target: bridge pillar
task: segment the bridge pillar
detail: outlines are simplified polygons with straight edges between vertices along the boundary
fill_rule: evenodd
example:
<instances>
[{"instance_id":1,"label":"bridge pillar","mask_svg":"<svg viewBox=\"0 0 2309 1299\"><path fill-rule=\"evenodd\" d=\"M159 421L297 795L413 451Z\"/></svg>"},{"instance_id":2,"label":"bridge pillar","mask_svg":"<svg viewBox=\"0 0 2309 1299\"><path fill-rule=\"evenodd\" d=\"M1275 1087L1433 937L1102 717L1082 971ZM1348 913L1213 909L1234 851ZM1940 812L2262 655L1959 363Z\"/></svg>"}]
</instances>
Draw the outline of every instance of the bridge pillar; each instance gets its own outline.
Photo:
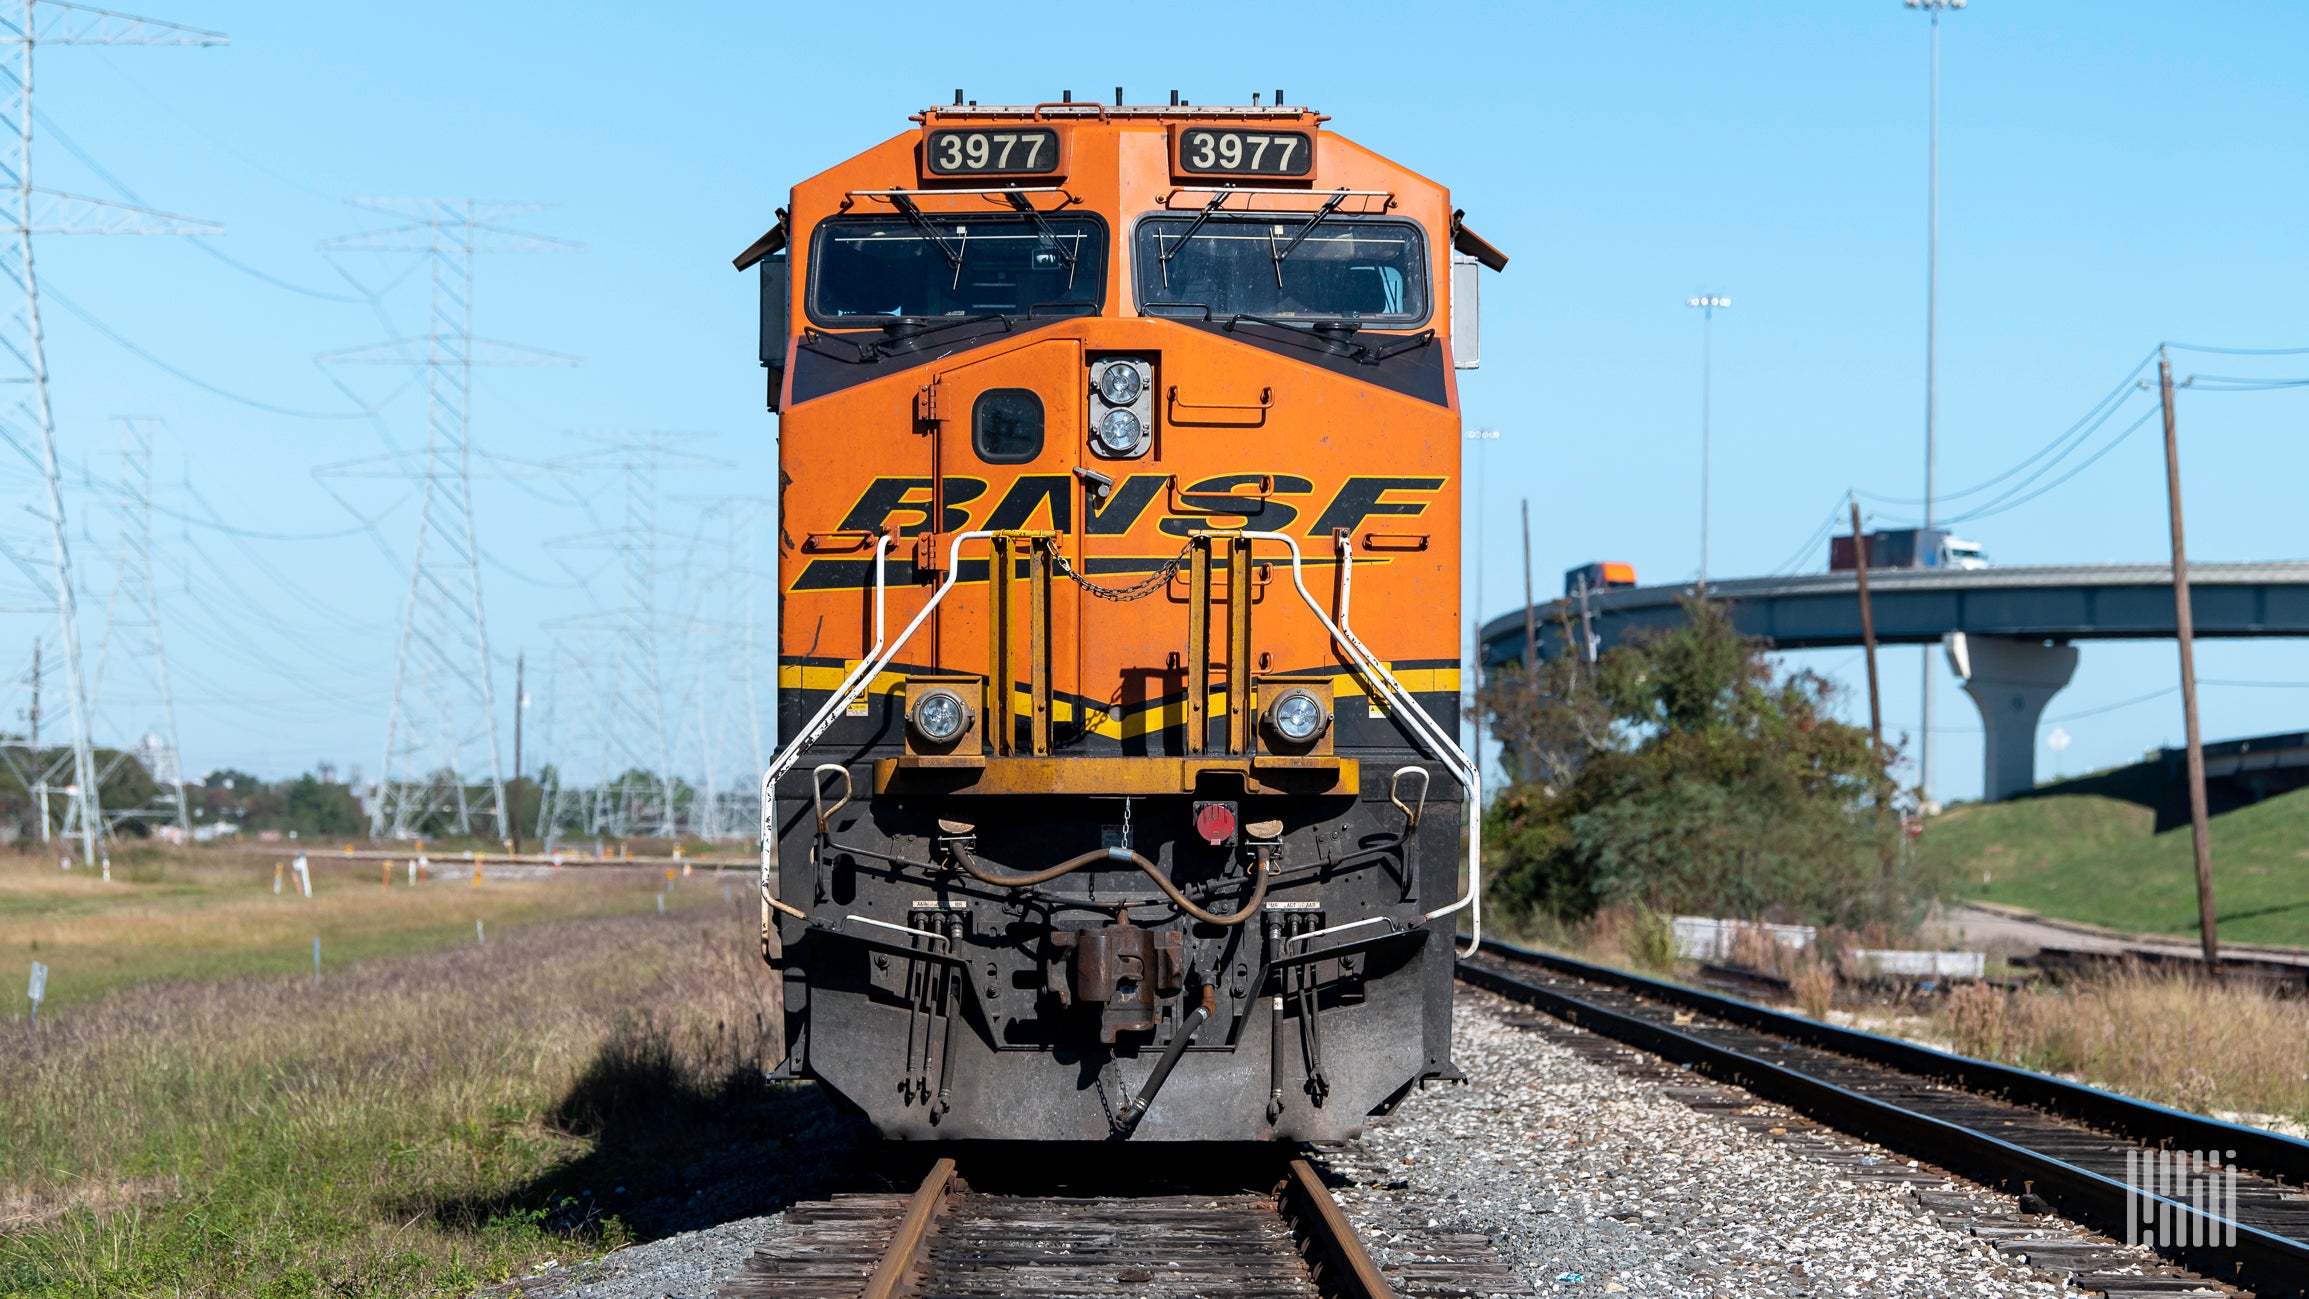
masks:
<instances>
[{"instance_id":1,"label":"bridge pillar","mask_svg":"<svg viewBox=\"0 0 2309 1299\"><path fill-rule=\"evenodd\" d=\"M2036 735L2042 713L2050 699L2070 682L2080 657L2075 646L2032 639L1974 636L1949 639L1949 659L1981 714L1984 731L1984 801L2000 801L2033 788Z\"/></svg>"}]
</instances>

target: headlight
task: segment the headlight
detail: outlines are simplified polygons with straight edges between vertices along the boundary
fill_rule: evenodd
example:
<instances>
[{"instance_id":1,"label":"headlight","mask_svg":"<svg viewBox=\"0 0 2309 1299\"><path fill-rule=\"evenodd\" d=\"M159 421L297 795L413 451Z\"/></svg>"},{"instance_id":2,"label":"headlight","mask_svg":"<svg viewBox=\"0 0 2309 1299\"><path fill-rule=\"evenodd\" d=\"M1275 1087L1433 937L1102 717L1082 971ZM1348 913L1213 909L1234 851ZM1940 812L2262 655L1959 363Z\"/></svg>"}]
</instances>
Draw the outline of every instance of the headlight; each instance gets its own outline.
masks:
<instances>
[{"instance_id":1,"label":"headlight","mask_svg":"<svg viewBox=\"0 0 2309 1299\"><path fill-rule=\"evenodd\" d=\"M1099 441L1107 450L1119 454L1131 452L1137 448L1143 437L1143 424L1137 415L1128 410L1113 410L1103 416L1096 427ZM1108 383L1120 367L1108 369Z\"/></svg>"},{"instance_id":2,"label":"headlight","mask_svg":"<svg viewBox=\"0 0 2309 1299\"><path fill-rule=\"evenodd\" d=\"M1289 690L1280 695L1267 709L1267 723L1279 737L1294 744L1305 743L1319 735L1328 721L1323 705L1311 692L1304 690Z\"/></svg>"},{"instance_id":3,"label":"headlight","mask_svg":"<svg viewBox=\"0 0 2309 1299\"><path fill-rule=\"evenodd\" d=\"M912 703L909 716L910 723L922 738L934 744L950 743L962 735L970 723L970 709L959 694L951 690L940 688L924 692Z\"/></svg>"},{"instance_id":4,"label":"headlight","mask_svg":"<svg viewBox=\"0 0 2309 1299\"><path fill-rule=\"evenodd\" d=\"M1135 402L1143 389L1144 379L1138 368L1133 364L1118 361L1107 365L1100 382L1100 393L1108 404L1118 407L1128 406Z\"/></svg>"}]
</instances>

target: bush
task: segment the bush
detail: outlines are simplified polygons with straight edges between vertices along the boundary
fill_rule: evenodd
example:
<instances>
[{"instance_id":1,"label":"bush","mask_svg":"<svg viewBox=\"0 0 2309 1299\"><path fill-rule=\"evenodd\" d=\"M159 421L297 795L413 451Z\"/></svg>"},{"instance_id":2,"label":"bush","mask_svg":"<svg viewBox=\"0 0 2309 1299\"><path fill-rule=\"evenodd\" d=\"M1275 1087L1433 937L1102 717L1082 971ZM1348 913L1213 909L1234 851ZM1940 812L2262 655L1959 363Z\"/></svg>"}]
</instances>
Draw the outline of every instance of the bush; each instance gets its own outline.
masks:
<instances>
[{"instance_id":1,"label":"bush","mask_svg":"<svg viewBox=\"0 0 2309 1299\"><path fill-rule=\"evenodd\" d=\"M1512 783L1488 812L1494 901L1513 913L1576 920L1607 906L1635 906L1658 912L1802 920L1820 924L1912 923L1937 889L1905 864L1889 770L1898 753L1877 751L1865 729L1835 720L1833 683L1809 671L1781 673L1758 644L1738 633L1721 605L1690 599L1681 626L1615 646L1590 667L1567 655L1548 663L1533 681L1511 668L1481 698L1505 749Z\"/></svg>"}]
</instances>

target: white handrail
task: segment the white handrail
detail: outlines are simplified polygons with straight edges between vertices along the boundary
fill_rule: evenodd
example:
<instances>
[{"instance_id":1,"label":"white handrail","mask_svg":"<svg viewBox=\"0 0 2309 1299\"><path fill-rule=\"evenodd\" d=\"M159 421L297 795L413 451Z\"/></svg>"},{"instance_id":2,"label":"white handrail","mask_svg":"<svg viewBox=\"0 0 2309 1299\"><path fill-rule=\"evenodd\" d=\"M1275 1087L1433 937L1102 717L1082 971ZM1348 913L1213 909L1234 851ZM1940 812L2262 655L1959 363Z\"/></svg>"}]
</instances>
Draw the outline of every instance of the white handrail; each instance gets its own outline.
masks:
<instances>
[{"instance_id":1,"label":"white handrail","mask_svg":"<svg viewBox=\"0 0 2309 1299\"><path fill-rule=\"evenodd\" d=\"M1471 914L1471 945L1462 955L1473 955L1481 943L1481 815L1480 770L1459 745L1435 722L1376 656L1348 629L1347 614L1350 606L1352 551L1350 539L1340 535L1340 621L1334 622L1310 593L1304 581L1302 556L1296 539L1282 532L1246 531L1234 534L1249 539L1280 541L1290 550L1293 582L1307 606L1372 688L1392 705L1390 713L1405 720L1415 736L1453 775L1464 788L1469 806L1468 891L1455 902L1424 914L1431 921L1469 909ZM1357 921L1295 936L1298 942L1370 923Z\"/></svg>"},{"instance_id":2,"label":"white handrail","mask_svg":"<svg viewBox=\"0 0 2309 1299\"><path fill-rule=\"evenodd\" d=\"M956 534L950 547L946 576L937 590L895 639L885 647L886 586L883 563L892 538L883 533L876 550L874 617L874 645L807 724L781 751L765 773L761 788L761 888L765 905L770 904L770 891L778 863L774 785L795 765L803 751L820 739L835 717L868 688L957 583L960 574L959 551L964 541L992 537L995 532L982 530Z\"/></svg>"},{"instance_id":3,"label":"white handrail","mask_svg":"<svg viewBox=\"0 0 2309 1299\"><path fill-rule=\"evenodd\" d=\"M1351 590L1352 545L1348 537L1340 536L1340 621L1334 622L1304 584L1303 558L1296 539L1281 532L1247 531L1227 535L1282 542L1290 551L1293 583L1306 605L1361 674L1367 685L1391 704L1390 714L1407 720L1414 735L1462 784L1469 806L1468 890L1459 900L1424 914L1424 919L1436 919L1471 910L1471 944L1463 955L1473 955L1481 942L1481 819L1480 770L1346 624ZM874 646L801 731L783 748L762 781L761 888L765 908L772 904L770 889L778 865L774 786L843 711L884 670L959 581L962 543L996 535L990 529L955 534L950 545L945 580L894 640L885 645L885 559L892 540L887 533L878 539L875 564ZM1370 923L1367 919L1294 936L1298 942Z\"/></svg>"}]
</instances>

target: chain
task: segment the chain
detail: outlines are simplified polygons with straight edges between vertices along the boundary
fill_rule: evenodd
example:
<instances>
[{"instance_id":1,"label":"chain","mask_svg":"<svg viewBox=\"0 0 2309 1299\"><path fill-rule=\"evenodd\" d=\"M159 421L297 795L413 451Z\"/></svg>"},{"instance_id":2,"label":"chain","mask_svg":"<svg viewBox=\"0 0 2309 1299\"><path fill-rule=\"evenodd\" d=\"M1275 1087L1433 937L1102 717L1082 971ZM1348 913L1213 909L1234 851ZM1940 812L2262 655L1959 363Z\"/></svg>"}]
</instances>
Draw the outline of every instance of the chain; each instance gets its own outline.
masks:
<instances>
[{"instance_id":1,"label":"chain","mask_svg":"<svg viewBox=\"0 0 2309 1299\"><path fill-rule=\"evenodd\" d=\"M1106 587L1093 582L1079 573L1063 555L1054 555L1056 570L1079 585L1089 594L1100 599L1118 603L1135 601L1165 587L1188 557L1195 543L1190 540L1180 551L1146 579L1126 587Z\"/></svg>"}]
</instances>

